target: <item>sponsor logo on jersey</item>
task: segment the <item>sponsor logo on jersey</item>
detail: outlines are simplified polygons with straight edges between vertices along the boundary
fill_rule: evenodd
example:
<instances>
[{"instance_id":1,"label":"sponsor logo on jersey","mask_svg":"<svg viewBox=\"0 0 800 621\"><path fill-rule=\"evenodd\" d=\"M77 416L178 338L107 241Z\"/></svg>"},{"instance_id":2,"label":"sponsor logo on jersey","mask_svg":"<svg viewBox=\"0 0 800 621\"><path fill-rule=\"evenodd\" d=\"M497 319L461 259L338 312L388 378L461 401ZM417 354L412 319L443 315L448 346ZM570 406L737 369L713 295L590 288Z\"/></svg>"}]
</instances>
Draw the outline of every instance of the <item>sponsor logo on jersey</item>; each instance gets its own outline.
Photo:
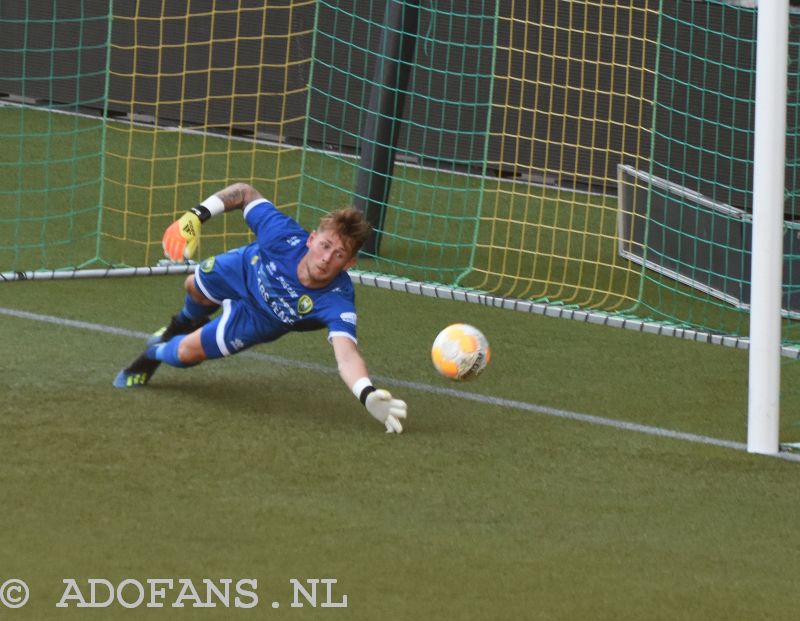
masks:
<instances>
[{"instance_id":1,"label":"sponsor logo on jersey","mask_svg":"<svg viewBox=\"0 0 800 621\"><path fill-rule=\"evenodd\" d=\"M276 317L282 322L291 326L298 320L298 313L295 308L293 299L300 297L287 279L280 272L279 266L273 261L259 264L257 272L257 281L259 293ZM313 305L309 297L306 313L310 311ZM297 307L301 314L306 305L298 303Z\"/></svg>"},{"instance_id":2,"label":"sponsor logo on jersey","mask_svg":"<svg viewBox=\"0 0 800 621\"><path fill-rule=\"evenodd\" d=\"M291 298L298 298L298 294L284 276L278 273L275 277L280 283L284 289Z\"/></svg>"},{"instance_id":3,"label":"sponsor logo on jersey","mask_svg":"<svg viewBox=\"0 0 800 621\"><path fill-rule=\"evenodd\" d=\"M279 302L270 298L269 303L270 308L277 318L281 320L284 324L292 325L296 322L294 310L287 306L283 299Z\"/></svg>"},{"instance_id":4,"label":"sponsor logo on jersey","mask_svg":"<svg viewBox=\"0 0 800 621\"><path fill-rule=\"evenodd\" d=\"M311 298L307 295L303 295L298 299L297 309L299 314L302 315L309 313L313 308L313 302Z\"/></svg>"},{"instance_id":5,"label":"sponsor logo on jersey","mask_svg":"<svg viewBox=\"0 0 800 621\"><path fill-rule=\"evenodd\" d=\"M289 245L293 247L298 245L301 243L301 239L297 236L293 236L288 238L287 237L286 241Z\"/></svg>"},{"instance_id":6,"label":"sponsor logo on jersey","mask_svg":"<svg viewBox=\"0 0 800 621\"><path fill-rule=\"evenodd\" d=\"M211 257L207 258L200 263L200 268L202 272L207 273L211 272L214 266L215 261L215 257Z\"/></svg>"},{"instance_id":7,"label":"sponsor logo on jersey","mask_svg":"<svg viewBox=\"0 0 800 621\"><path fill-rule=\"evenodd\" d=\"M356 326L356 313L352 312L345 312L340 314L340 318L345 322Z\"/></svg>"}]
</instances>

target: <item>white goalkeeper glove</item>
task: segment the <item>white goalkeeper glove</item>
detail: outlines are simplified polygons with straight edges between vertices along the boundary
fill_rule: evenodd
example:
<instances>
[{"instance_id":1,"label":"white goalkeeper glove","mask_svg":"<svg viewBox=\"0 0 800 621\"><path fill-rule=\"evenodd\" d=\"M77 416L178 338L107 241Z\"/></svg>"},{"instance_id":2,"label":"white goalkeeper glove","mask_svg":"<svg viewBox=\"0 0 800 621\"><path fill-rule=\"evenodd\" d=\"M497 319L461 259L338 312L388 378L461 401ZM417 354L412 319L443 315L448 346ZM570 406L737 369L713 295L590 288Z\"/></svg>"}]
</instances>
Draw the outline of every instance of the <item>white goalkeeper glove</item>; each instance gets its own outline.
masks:
<instances>
[{"instance_id":1,"label":"white goalkeeper glove","mask_svg":"<svg viewBox=\"0 0 800 621\"><path fill-rule=\"evenodd\" d=\"M403 429L400 419L405 419L407 415L407 407L405 402L399 399L393 398L391 394L386 390L380 389L375 389L371 387L373 389L365 396L364 405L372 416L385 425L387 433L402 433Z\"/></svg>"}]
</instances>

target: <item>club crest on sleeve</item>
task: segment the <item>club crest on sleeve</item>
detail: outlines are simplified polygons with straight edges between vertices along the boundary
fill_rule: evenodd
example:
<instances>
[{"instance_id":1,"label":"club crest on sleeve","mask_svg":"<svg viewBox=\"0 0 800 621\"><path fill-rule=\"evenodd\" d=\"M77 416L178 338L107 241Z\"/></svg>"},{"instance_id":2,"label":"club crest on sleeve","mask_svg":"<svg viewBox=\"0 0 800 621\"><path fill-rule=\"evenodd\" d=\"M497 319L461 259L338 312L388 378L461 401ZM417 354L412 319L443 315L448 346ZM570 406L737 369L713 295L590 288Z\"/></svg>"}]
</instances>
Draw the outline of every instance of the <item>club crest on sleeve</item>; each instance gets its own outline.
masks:
<instances>
[{"instance_id":1,"label":"club crest on sleeve","mask_svg":"<svg viewBox=\"0 0 800 621\"><path fill-rule=\"evenodd\" d=\"M214 266L215 261L215 257L213 256L207 258L200 263L200 268L202 272L207 273L211 272Z\"/></svg>"}]
</instances>

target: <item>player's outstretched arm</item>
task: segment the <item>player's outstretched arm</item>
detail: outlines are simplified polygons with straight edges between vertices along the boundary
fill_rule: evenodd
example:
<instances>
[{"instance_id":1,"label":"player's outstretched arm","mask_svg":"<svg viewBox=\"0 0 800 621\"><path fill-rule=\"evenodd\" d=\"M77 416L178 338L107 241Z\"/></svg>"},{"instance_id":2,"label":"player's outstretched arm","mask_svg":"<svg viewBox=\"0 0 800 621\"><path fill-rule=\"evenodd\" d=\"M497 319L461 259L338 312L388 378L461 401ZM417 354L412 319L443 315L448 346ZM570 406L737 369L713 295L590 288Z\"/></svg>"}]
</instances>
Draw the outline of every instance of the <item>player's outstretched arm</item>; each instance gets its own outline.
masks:
<instances>
[{"instance_id":1,"label":"player's outstretched arm","mask_svg":"<svg viewBox=\"0 0 800 621\"><path fill-rule=\"evenodd\" d=\"M385 426L387 433L402 433L403 429L401 421L407 417L407 407L405 402L395 398L385 389L376 389L368 376L366 365L355 343L349 338L342 336L333 336L332 342L339 372L342 379L348 387L367 409L370 414Z\"/></svg>"},{"instance_id":2,"label":"player's outstretched arm","mask_svg":"<svg viewBox=\"0 0 800 621\"><path fill-rule=\"evenodd\" d=\"M248 184L244 183L234 183L204 200L198 205L189 210L167 228L162 239L162 244L165 255L175 261L192 258L198 246L201 224L218 214L236 209L241 209L252 201L262 197L258 191Z\"/></svg>"}]
</instances>

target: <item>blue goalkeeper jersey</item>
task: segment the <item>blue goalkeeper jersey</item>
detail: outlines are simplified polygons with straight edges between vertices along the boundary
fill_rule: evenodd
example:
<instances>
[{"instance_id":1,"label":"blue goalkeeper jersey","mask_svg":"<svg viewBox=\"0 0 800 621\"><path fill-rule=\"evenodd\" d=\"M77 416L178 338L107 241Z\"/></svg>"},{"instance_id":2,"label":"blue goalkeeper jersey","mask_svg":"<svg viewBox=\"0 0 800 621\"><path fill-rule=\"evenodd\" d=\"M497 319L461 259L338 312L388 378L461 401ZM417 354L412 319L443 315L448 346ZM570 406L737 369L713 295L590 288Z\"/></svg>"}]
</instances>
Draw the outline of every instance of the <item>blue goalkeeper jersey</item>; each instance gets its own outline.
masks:
<instances>
[{"instance_id":1,"label":"blue goalkeeper jersey","mask_svg":"<svg viewBox=\"0 0 800 621\"><path fill-rule=\"evenodd\" d=\"M356 341L356 322L355 295L352 283L347 273L343 272L324 288L316 289L307 288L300 283L297 273L299 263L307 251L306 242L310 234L295 221L277 210L272 203L265 199L259 199L246 206L244 210L245 221L256 235L256 241L244 248L244 258L245 280L250 300L274 322L278 322L286 331L307 331L328 328L328 339L334 336L346 336Z\"/></svg>"}]
</instances>

